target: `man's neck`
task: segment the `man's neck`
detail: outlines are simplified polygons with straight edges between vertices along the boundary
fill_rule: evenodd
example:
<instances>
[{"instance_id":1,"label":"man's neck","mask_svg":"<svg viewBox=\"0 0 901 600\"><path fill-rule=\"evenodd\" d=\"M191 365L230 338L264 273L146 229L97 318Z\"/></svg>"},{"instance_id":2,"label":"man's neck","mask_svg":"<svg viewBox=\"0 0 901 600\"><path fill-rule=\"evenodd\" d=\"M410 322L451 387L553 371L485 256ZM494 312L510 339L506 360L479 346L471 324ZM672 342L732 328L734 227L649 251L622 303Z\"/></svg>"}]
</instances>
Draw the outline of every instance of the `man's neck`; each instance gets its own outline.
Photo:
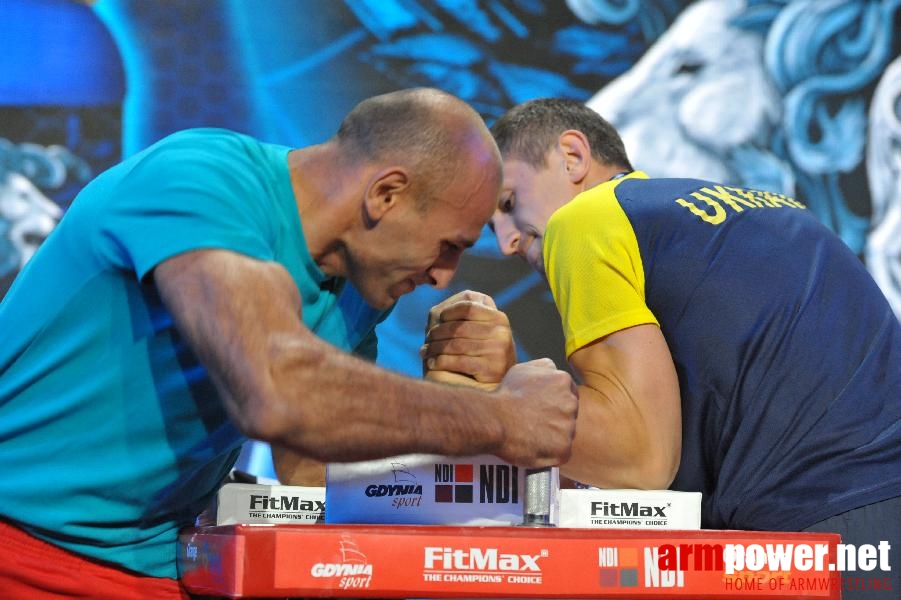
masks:
<instances>
[{"instance_id":1,"label":"man's neck","mask_svg":"<svg viewBox=\"0 0 901 600\"><path fill-rule=\"evenodd\" d=\"M590 189L602 183L622 177L632 172L630 169L617 165L610 165L594 162L585 179L583 189Z\"/></svg>"},{"instance_id":2,"label":"man's neck","mask_svg":"<svg viewBox=\"0 0 901 600\"><path fill-rule=\"evenodd\" d=\"M353 211L350 205L353 198L353 190L348 188L357 178L342 166L334 143L326 143L294 150L289 153L288 160L292 188L307 247L315 262L326 275L344 277L346 269L343 256L344 238L352 226Z\"/></svg>"}]
</instances>

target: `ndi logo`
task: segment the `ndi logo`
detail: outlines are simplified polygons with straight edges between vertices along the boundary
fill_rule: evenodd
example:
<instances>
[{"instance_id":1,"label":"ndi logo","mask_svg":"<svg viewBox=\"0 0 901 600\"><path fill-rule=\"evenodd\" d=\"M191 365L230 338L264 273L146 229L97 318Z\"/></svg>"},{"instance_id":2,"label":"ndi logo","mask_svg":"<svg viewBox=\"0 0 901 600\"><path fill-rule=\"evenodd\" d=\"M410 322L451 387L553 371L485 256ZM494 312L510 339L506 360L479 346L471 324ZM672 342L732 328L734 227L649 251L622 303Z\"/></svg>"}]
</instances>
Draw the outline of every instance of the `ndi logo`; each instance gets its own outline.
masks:
<instances>
[{"instance_id":1,"label":"ndi logo","mask_svg":"<svg viewBox=\"0 0 901 600\"><path fill-rule=\"evenodd\" d=\"M479 490L478 503L517 504L519 497L519 467L503 464L481 464L479 468L478 486ZM474 503L474 476L475 464L435 464L435 503Z\"/></svg>"},{"instance_id":2,"label":"ndi logo","mask_svg":"<svg viewBox=\"0 0 901 600\"><path fill-rule=\"evenodd\" d=\"M435 464L435 503L473 503L473 464Z\"/></svg>"},{"instance_id":3,"label":"ndi logo","mask_svg":"<svg viewBox=\"0 0 901 600\"><path fill-rule=\"evenodd\" d=\"M639 552L637 548L603 547L598 547L599 585L604 588L619 587L636 587L638 583Z\"/></svg>"}]
</instances>

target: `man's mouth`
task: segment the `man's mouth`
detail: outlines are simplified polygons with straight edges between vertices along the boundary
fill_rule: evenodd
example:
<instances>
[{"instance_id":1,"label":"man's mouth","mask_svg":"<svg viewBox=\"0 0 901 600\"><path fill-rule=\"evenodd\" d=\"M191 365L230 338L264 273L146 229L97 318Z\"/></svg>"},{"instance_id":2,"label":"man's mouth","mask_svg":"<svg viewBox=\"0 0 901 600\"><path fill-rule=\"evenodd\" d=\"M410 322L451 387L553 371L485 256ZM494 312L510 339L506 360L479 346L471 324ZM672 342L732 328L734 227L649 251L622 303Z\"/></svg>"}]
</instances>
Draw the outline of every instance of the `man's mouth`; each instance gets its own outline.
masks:
<instances>
[{"instance_id":1,"label":"man's mouth","mask_svg":"<svg viewBox=\"0 0 901 600\"><path fill-rule=\"evenodd\" d=\"M402 296L411 292L415 289L416 285L411 279L405 279L395 285L391 294L396 300Z\"/></svg>"}]
</instances>

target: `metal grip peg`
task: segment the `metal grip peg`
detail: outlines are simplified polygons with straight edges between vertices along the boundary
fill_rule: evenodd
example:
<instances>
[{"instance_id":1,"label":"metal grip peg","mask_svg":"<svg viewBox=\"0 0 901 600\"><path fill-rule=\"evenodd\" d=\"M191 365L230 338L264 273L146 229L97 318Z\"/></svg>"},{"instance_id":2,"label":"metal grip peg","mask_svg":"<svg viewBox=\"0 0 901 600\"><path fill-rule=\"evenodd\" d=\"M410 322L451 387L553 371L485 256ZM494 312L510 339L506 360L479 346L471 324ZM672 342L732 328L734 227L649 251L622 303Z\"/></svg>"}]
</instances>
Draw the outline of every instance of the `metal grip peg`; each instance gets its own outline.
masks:
<instances>
[{"instance_id":1,"label":"metal grip peg","mask_svg":"<svg viewBox=\"0 0 901 600\"><path fill-rule=\"evenodd\" d=\"M552 509L559 485L559 472L557 467L547 467L540 469L525 469L525 486L523 508L523 519L522 526L535 527L553 527L552 516Z\"/></svg>"}]
</instances>

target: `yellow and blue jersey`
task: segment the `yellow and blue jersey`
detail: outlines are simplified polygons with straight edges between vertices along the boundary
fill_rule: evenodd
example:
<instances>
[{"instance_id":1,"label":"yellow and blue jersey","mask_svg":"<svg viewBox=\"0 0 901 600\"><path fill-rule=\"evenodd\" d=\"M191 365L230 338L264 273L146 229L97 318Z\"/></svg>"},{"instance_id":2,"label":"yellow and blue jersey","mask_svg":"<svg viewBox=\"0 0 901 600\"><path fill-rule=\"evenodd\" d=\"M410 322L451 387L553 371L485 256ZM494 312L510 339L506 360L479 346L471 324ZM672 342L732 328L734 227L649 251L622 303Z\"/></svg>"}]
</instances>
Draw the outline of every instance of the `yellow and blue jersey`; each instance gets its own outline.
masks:
<instances>
[{"instance_id":1,"label":"yellow and blue jersey","mask_svg":"<svg viewBox=\"0 0 901 600\"><path fill-rule=\"evenodd\" d=\"M836 514L901 494L901 358L901 325L859 259L796 200L774 193L736 188L694 179L650 179L638 172L588 190L554 213L548 223L543 250L548 279L562 319L568 354L606 335L634 325L658 323L674 358L682 397L683 437L681 463L672 488L703 492L704 527L785 530L799 529Z\"/></svg>"}]
</instances>

